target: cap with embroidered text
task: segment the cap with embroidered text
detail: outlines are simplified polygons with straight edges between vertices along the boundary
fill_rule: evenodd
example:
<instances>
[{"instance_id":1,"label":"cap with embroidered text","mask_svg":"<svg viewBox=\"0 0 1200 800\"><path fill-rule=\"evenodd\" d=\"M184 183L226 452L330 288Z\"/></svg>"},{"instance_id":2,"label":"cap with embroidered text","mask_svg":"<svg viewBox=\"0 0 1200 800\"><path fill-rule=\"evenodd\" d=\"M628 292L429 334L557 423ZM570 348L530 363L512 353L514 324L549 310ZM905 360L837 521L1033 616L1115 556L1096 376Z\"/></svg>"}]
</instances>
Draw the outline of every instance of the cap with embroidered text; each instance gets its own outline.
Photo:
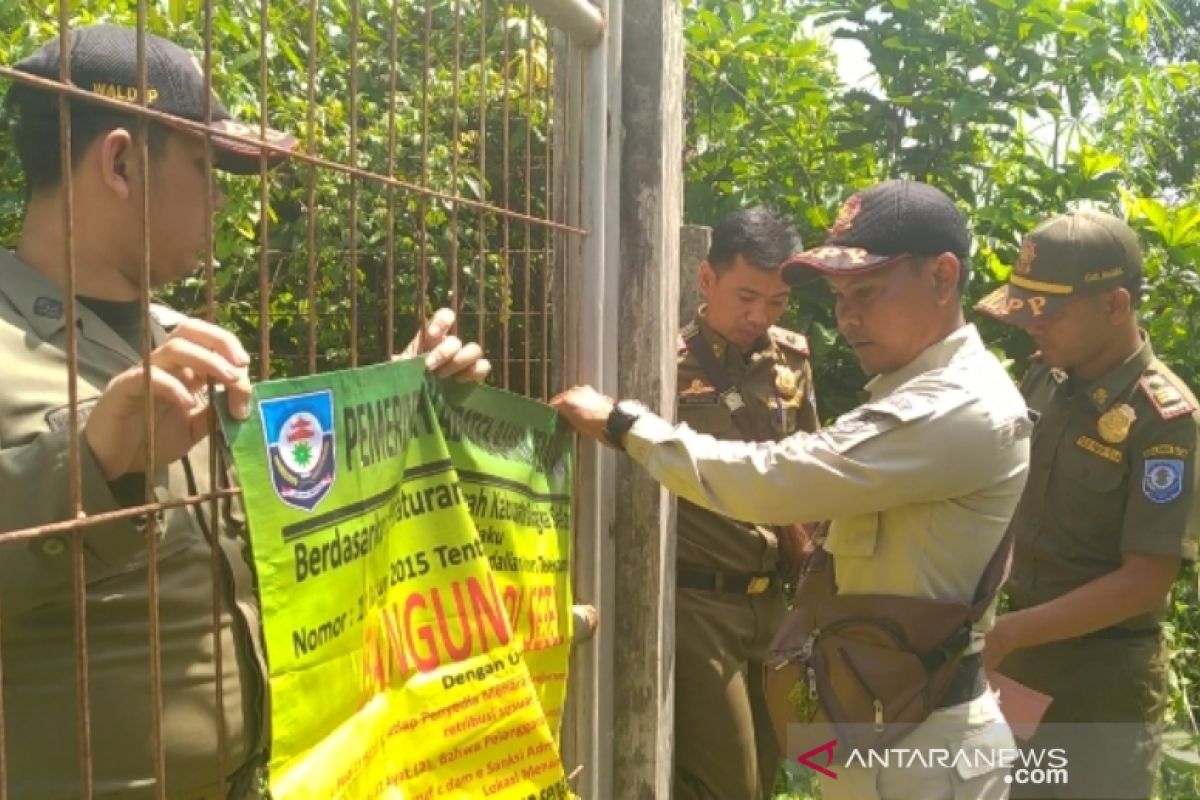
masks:
<instances>
[{"instance_id":1,"label":"cap with embroidered text","mask_svg":"<svg viewBox=\"0 0 1200 800\"><path fill-rule=\"evenodd\" d=\"M101 96L140 105L136 28L100 23L69 31L71 84ZM146 106L154 111L195 122L205 122L205 79L199 63L187 50L161 36L145 34ZM264 150L271 165L280 162L298 143L292 135L269 129L263 132L260 125L235 121L222 103L210 92L208 117L213 131L214 165L226 171L243 174L257 172ZM7 100L23 113L58 113L58 93L17 81L9 89ZM15 69L46 79L59 79L60 38L55 38L15 65ZM73 115L111 109L102 105L72 102ZM258 144L230 138L221 133L257 140ZM262 147L264 143L280 150Z\"/></svg>"},{"instance_id":2,"label":"cap with embroidered text","mask_svg":"<svg viewBox=\"0 0 1200 800\"><path fill-rule=\"evenodd\" d=\"M782 265L783 277L791 283L802 282L816 273L847 275L879 269L908 256L934 256L948 252L957 255L964 265L969 255L970 235L966 220L949 196L933 186L912 180L889 180L856 193L845 201L823 245L793 256Z\"/></svg>"},{"instance_id":3,"label":"cap with embroidered text","mask_svg":"<svg viewBox=\"0 0 1200 800\"><path fill-rule=\"evenodd\" d=\"M1061 307L1073 297L1120 287L1142 273L1142 257L1136 234L1127 224L1110 214L1094 211L1078 211L1057 215L1042 223L1026 236L1008 283L987 296L975 306L979 310L1009 324L1027 325Z\"/></svg>"}]
</instances>

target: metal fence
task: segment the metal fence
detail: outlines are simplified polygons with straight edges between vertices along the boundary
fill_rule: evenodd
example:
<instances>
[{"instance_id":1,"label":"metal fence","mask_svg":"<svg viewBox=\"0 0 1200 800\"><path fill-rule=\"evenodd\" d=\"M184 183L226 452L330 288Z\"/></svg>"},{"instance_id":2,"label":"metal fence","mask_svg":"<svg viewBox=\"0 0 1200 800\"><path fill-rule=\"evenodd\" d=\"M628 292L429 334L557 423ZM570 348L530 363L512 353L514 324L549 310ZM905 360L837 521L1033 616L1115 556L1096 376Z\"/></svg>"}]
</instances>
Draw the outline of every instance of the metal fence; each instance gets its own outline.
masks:
<instances>
[{"instance_id":1,"label":"metal fence","mask_svg":"<svg viewBox=\"0 0 1200 800\"><path fill-rule=\"evenodd\" d=\"M301 143L280 170L269 171L265 154L257 176L221 181L227 200L222 214L208 198L208 248L196 275L154 292L148 229L143 222L140 302L143 321L157 301L232 329L253 353L252 377L267 379L377 362L397 354L433 309L446 304L458 312L460 338L479 341L494 365L493 383L544 400L569 379L603 383L589 339L598 320L580 309L600 279L578 275L582 263L602 264L602 243L588 233L588 220L603 219L604 196L588 197L585 186L604 179L607 50L591 50L604 35L604 9L582 0L422 0L273 3L263 0L170 2L168 15L142 1L80 16L77 5L61 2L39 29L65 39L72 28L97 17L138 26L140 98L145 99L145 31L164 34L195 51L207 84L243 119L291 130ZM66 369L68 514L0 535L0 549L41 547L60 541L70 562L78 731L61 739L78 750L81 798L94 795L90 617L97 598L88 573L90 536L101 524L135 521L145 539L156 796L166 797L160 633L164 622L157 566L164 514L178 508L212 521L211 537L222 536L220 508L239 492L224 485L215 449L204 454L208 488L163 500L155 489L155 464L146 465L145 503L97 514L85 513L80 412L104 389L80 377L77 285L90 255L70 243L79 222L71 212L72 179L64 172ZM65 62L58 81L39 79L0 64L0 79L39 86L60 96L60 149L64 164L72 152L69 119L73 102L84 99L132 114L147 125L166 118L151 109L97 96L69 84ZM590 733L604 668L584 665L589 694L566 723L570 766L599 751ZM219 629L223 567L215 544L211 560L213 627ZM0 692L0 800L13 795L6 788L4 695ZM187 126L206 138L205 171L213 173L212 134L202 122ZM219 776L229 775L224 724L218 724ZM576 545L586 554L597 529L584 522ZM580 579L592 601L602 590L593 575ZM149 325L142 323L142 357L154 348ZM156 213L143 183L143 220ZM217 635L215 657L218 675L226 658ZM155 417L147 414L144 435L154 439Z\"/></svg>"}]
</instances>

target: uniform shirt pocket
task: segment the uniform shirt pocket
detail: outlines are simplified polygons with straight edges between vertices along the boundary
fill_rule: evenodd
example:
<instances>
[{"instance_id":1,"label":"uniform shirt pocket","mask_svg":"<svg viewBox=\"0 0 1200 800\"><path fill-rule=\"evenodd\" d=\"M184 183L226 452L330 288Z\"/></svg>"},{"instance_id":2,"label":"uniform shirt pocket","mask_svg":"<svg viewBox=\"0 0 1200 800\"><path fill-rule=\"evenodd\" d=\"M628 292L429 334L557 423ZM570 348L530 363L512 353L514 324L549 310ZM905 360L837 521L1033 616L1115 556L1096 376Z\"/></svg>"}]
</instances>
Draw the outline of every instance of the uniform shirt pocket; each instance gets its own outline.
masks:
<instances>
[{"instance_id":1,"label":"uniform shirt pocket","mask_svg":"<svg viewBox=\"0 0 1200 800\"><path fill-rule=\"evenodd\" d=\"M1056 478L1047 495L1049 511L1068 534L1067 541L1089 557L1113 558L1118 556L1119 532L1125 513L1128 473L1124 458L1118 462L1082 450L1078 452L1068 451L1056 466Z\"/></svg>"},{"instance_id":2,"label":"uniform shirt pocket","mask_svg":"<svg viewBox=\"0 0 1200 800\"><path fill-rule=\"evenodd\" d=\"M873 556L876 550L879 525L879 514L871 513L837 520L833 522L824 544L826 550L837 557L866 558Z\"/></svg>"},{"instance_id":3,"label":"uniform shirt pocket","mask_svg":"<svg viewBox=\"0 0 1200 800\"><path fill-rule=\"evenodd\" d=\"M736 436L729 435L735 428L730 410L717 393L713 392L704 394L682 395L678 398L677 420L688 425L693 430L720 438L743 438L740 434Z\"/></svg>"}]
</instances>

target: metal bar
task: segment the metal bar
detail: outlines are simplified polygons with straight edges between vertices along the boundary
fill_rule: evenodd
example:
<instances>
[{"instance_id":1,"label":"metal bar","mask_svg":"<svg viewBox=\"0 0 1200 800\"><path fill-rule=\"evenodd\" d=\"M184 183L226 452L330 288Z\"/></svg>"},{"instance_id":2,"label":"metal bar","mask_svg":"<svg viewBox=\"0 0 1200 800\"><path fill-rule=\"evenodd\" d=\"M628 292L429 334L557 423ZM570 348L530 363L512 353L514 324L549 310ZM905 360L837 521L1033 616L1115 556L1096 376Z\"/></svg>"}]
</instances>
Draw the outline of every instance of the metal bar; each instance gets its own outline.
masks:
<instances>
[{"instance_id":1,"label":"metal bar","mask_svg":"<svg viewBox=\"0 0 1200 800\"><path fill-rule=\"evenodd\" d=\"M454 16L453 33L452 87L451 155L451 182L452 192L457 196L459 189L460 103L461 81L461 0L454 0L452 11ZM458 236L459 210L458 203L450 205L449 234L449 267L451 286L451 307L457 314L460 306L459 283L459 245Z\"/></svg>"},{"instance_id":2,"label":"metal bar","mask_svg":"<svg viewBox=\"0 0 1200 800\"><path fill-rule=\"evenodd\" d=\"M578 213L577 224L591 232L583 239L578 261L567 270L565 292L565 374L569 383L589 383L609 395L617 395L618 381L616 352L618 277L621 226L619 165L621 161L622 97L622 0L600 0L600 7L610 26L602 46L578 54L582 61L582 96L574 145L579 155L567 205ZM615 636L621 622L616 616L614 523L616 500L616 461L611 451L592 442L581 442L578 449L574 514L576 537L576 584L581 596L591 598L601 617L615 622L602 628L577 668L577 711L583 718L572 759L587 765L578 793L587 797L613 797L615 752L613 745Z\"/></svg>"},{"instance_id":3,"label":"metal bar","mask_svg":"<svg viewBox=\"0 0 1200 800\"><path fill-rule=\"evenodd\" d=\"M423 64L421 88L422 108L421 185L427 188L429 183L429 74L431 67L432 13L432 4L435 0L426 0L423 36ZM429 205L427 197L423 197L418 207L419 219L419 228L418 239L420 251L419 260L419 277L417 289L418 293L414 303L419 330L423 332L425 326L429 281L428 250L428 215Z\"/></svg>"},{"instance_id":4,"label":"metal bar","mask_svg":"<svg viewBox=\"0 0 1200 800\"><path fill-rule=\"evenodd\" d=\"M532 212L532 130L534 121L533 116L533 77L534 73L533 52L533 10L527 6L525 32L526 39L525 58L525 138L524 149L525 215L530 216ZM531 344L531 329L530 318L532 274L531 227L525 222L523 239L524 253L523 298L524 382L521 392L527 395L531 394L531 373L530 366Z\"/></svg>"},{"instance_id":5,"label":"metal bar","mask_svg":"<svg viewBox=\"0 0 1200 800\"><path fill-rule=\"evenodd\" d=\"M213 777L215 783L222 783L227 775L228 748L224 694L224 657L221 610L223 601L223 571L222 554L218 545L221 535L221 517L218 499L214 496L208 500L208 516L211 529L210 560L212 618L214 647L215 691L217 754L216 773ZM215 259L214 255L213 204L214 192L209 190L206 205L205 225L206 249L205 257L206 319L211 323L216 323L215 304ZM204 83L203 116L206 125L211 123L212 73L212 45L213 23L212 0L204 0L204 56L203 65ZM206 185L212 188L214 179L213 168L212 137L206 133L204 158ZM218 485L218 471L220 467L216 446L208 448L209 460L209 488ZM208 423L208 441L213 442L219 434L217 414L210 408ZM215 388L210 380L208 388L209 396L215 397Z\"/></svg>"},{"instance_id":6,"label":"metal bar","mask_svg":"<svg viewBox=\"0 0 1200 800\"><path fill-rule=\"evenodd\" d=\"M547 229L540 229L543 242L541 257L542 262L541 323L540 336L542 359L540 399L547 400L553 393L550 383L549 372L551 358L549 340L549 322L551 315L552 304L550 292L554 273L554 263L552 259L552 235ZM553 96L554 77L556 68L550 35L547 31L543 44L547 62L547 77L545 87L545 104L544 117L546 128L543 135L543 186L544 190L543 213L547 218L553 216L554 203L552 157L551 142L552 138L551 121L555 119Z\"/></svg>"},{"instance_id":7,"label":"metal bar","mask_svg":"<svg viewBox=\"0 0 1200 800\"><path fill-rule=\"evenodd\" d=\"M351 175L349 190L349 224L350 322L350 351L351 367L357 367L359 362L358 343L358 292L357 229L358 211L357 207L358 189L356 176ZM350 5L351 17L350 44L349 109L350 123L349 146L349 163L355 167L358 163L358 89L357 80L358 64L357 59L359 28L359 0L351 0Z\"/></svg>"},{"instance_id":8,"label":"metal bar","mask_svg":"<svg viewBox=\"0 0 1200 800\"><path fill-rule=\"evenodd\" d=\"M606 21L601 9L587 0L528 0L529 6L543 16L549 24L564 31L571 36L574 43L586 47L597 45L603 37L606 29Z\"/></svg>"},{"instance_id":9,"label":"metal bar","mask_svg":"<svg viewBox=\"0 0 1200 800\"><path fill-rule=\"evenodd\" d=\"M77 741L79 749L82 798L89 800L94 796L92 765L89 672L90 662L87 641L87 586L82 531L75 520L83 516L78 406L77 266L74 249L74 185L72 171L71 109L69 98L60 94L59 106L60 159L64 199L65 258L67 267L66 296L66 338L68 362L69 436L68 444L70 505L73 519L66 522L72 534L74 625L78 719ZM62 83L70 83L70 4L64 0L59 1L59 78Z\"/></svg>"},{"instance_id":10,"label":"metal bar","mask_svg":"<svg viewBox=\"0 0 1200 800\"><path fill-rule=\"evenodd\" d=\"M110 522L127 520L165 510L190 505L197 505L215 498L232 497L241 497L242 493L241 488L218 489L181 498L134 506L112 511L88 515L84 518L61 521L3 533L5 544L32 540L99 526Z\"/></svg>"},{"instance_id":11,"label":"metal bar","mask_svg":"<svg viewBox=\"0 0 1200 800\"><path fill-rule=\"evenodd\" d=\"M307 262L306 276L308 339L308 373L314 375L317 371L317 304L316 291L317 269L316 215L317 195L317 165L309 164L307 198ZM309 46L307 56L307 153L311 156L316 156L316 55L318 48L318 0L309 0Z\"/></svg>"},{"instance_id":12,"label":"metal bar","mask_svg":"<svg viewBox=\"0 0 1200 800\"><path fill-rule=\"evenodd\" d=\"M479 7L480 43L479 78L479 177L480 199L486 201L487 193L487 171L486 173L488 91L487 46L488 31L487 22L487 0L481 0ZM477 295L477 319L476 340L482 344L486 342L486 314L487 238L486 234L487 214L481 210L478 219L477 244L479 256Z\"/></svg>"},{"instance_id":13,"label":"metal bar","mask_svg":"<svg viewBox=\"0 0 1200 800\"><path fill-rule=\"evenodd\" d=\"M163 689L162 685L158 558L158 517L151 513L147 518L145 529L147 548L147 587L150 635L151 731L155 780L155 797L159 800L166 800L166 772L163 733ZM151 262L152 258L149 220L150 210L150 173L149 121L142 117L138 126L139 137L141 209L141 268L139 286L139 296L141 316L141 345L143 364L149 364L154 345L151 328L149 308L152 283ZM146 43L147 12L144 0L137 0L137 63L138 105L147 106ZM153 443L156 439L155 414L146 414L144 429L146 458L144 487L147 504L154 501L155 464ZM150 370L146 368L143 372L143 395L148 406L153 396Z\"/></svg>"},{"instance_id":14,"label":"metal bar","mask_svg":"<svg viewBox=\"0 0 1200 800\"><path fill-rule=\"evenodd\" d=\"M261 151L259 162L259 238L260 242L259 265L259 317L260 379L264 381L270 379L270 299L271 289L268 246L269 240L269 174L268 157L266 151ZM269 79L267 42L269 34L269 0L260 0L259 78L260 134L265 141L268 119L268 100Z\"/></svg>"},{"instance_id":15,"label":"metal bar","mask_svg":"<svg viewBox=\"0 0 1200 800\"><path fill-rule=\"evenodd\" d=\"M518 222L529 222L573 234L584 235L589 232L584 228L538 218L526 219L523 214L500 206L450 194L367 170L301 152L289 151L276 145L240 135L221 133L223 138L250 144L263 151L264 155L272 153L282 155L293 161L317 166L336 173L351 175L383 185L392 185L401 190L427 198L441 200L467 208L480 210ZM150 109L141 109L137 106L95 94L90 91L49 79L40 78L0 65L0 77L22 82L68 96L83 98L95 104L170 124L176 128L204 133L206 129L203 123L183 119Z\"/></svg>"},{"instance_id":16,"label":"metal bar","mask_svg":"<svg viewBox=\"0 0 1200 800\"><path fill-rule=\"evenodd\" d=\"M395 187L389 184L386 188L386 231L385 344L385 356L389 361L395 353L395 284L396 280L395 259ZM387 174L392 177L395 173L396 129L397 51L398 3L392 2L389 19L389 61Z\"/></svg>"},{"instance_id":17,"label":"metal bar","mask_svg":"<svg viewBox=\"0 0 1200 800\"><path fill-rule=\"evenodd\" d=\"M508 210L511 201L510 188L510 126L511 106L509 80L511 60L510 10L506 0L503 5L502 26L503 36L502 86L503 98L502 156L502 205ZM509 356L511 315L509 297L511 274L509 258L510 252L510 220L505 216L502 228L500 300L501 335L501 388L510 389Z\"/></svg>"}]
</instances>

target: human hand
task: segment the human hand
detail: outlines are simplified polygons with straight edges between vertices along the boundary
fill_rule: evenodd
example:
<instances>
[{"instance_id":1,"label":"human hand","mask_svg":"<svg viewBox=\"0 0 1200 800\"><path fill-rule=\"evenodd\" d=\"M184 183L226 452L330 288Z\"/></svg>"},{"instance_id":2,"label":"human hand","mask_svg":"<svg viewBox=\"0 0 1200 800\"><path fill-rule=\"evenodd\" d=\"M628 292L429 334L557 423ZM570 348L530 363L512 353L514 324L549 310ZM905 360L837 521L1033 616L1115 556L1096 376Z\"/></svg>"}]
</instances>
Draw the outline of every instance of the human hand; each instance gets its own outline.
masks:
<instances>
[{"instance_id":1,"label":"human hand","mask_svg":"<svg viewBox=\"0 0 1200 800\"><path fill-rule=\"evenodd\" d=\"M425 364L427 370L442 378L452 377L459 381L482 383L490 373L491 363L484 357L481 346L474 342L463 344L457 336L447 334L455 323L456 317L453 311L447 308L441 308L430 318L423 331L419 332L400 355L396 359L426 355Z\"/></svg>"},{"instance_id":2,"label":"human hand","mask_svg":"<svg viewBox=\"0 0 1200 800\"><path fill-rule=\"evenodd\" d=\"M822 525L818 523L796 523L776 527L780 564L780 572L788 582L794 583L799 579L804 567L817 547Z\"/></svg>"},{"instance_id":3,"label":"human hand","mask_svg":"<svg viewBox=\"0 0 1200 800\"><path fill-rule=\"evenodd\" d=\"M991 630L986 634L985 645L982 655L984 669L988 672L996 670L1007 655L1016 649L1010 640L1008 620L1007 615L1002 615L997 617Z\"/></svg>"},{"instance_id":4,"label":"human hand","mask_svg":"<svg viewBox=\"0 0 1200 800\"><path fill-rule=\"evenodd\" d=\"M550 400L549 404L579 433L602 443L608 443L604 433L605 426L615 404L613 400L589 386L575 386L559 394Z\"/></svg>"},{"instance_id":5,"label":"human hand","mask_svg":"<svg viewBox=\"0 0 1200 800\"><path fill-rule=\"evenodd\" d=\"M249 416L251 386L248 374L249 356L233 334L202 320L188 319L172 331L165 342L150 353L148 361L124 371L111 380L86 421L83 433L107 481L129 473L147 471L152 459L155 465L170 464L182 458L208 434L208 400L204 391L210 381L224 388L231 415L241 420ZM154 415L154 443L146 440L146 415ZM149 398L144 386L147 364L150 375Z\"/></svg>"}]
</instances>

